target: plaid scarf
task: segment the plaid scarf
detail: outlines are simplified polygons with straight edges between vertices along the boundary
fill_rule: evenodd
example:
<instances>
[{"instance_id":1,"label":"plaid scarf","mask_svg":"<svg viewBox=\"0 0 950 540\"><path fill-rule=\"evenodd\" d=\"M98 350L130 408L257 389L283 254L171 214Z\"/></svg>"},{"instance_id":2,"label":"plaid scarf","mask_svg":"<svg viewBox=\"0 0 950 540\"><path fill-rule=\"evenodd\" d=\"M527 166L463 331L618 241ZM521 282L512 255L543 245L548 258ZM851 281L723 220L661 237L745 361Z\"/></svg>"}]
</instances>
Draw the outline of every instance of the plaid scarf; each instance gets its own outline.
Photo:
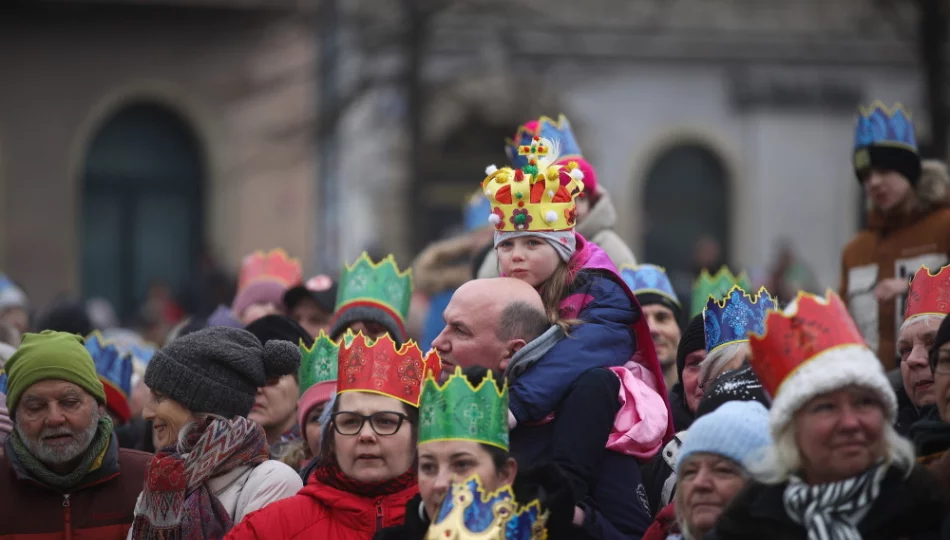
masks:
<instances>
[{"instance_id":1,"label":"plaid scarf","mask_svg":"<svg viewBox=\"0 0 950 540\"><path fill-rule=\"evenodd\" d=\"M244 417L225 418L213 415L199 415L197 421L191 424L176 446L159 451L152 459L148 467L144 489L136 505L132 538L138 540L201 540L222 538L233 526L232 519L207 485L207 480L224 474L241 465L256 465L268 460L269 456L265 433L260 426Z\"/></svg>"},{"instance_id":2,"label":"plaid scarf","mask_svg":"<svg viewBox=\"0 0 950 540\"><path fill-rule=\"evenodd\" d=\"M313 480L336 489L367 498L372 498L391 495L409 488L417 483L417 472L415 466L410 467L408 471L392 479L377 483L366 483L355 480L345 475L341 470L334 457L330 462L320 466L313 472Z\"/></svg>"},{"instance_id":3,"label":"plaid scarf","mask_svg":"<svg viewBox=\"0 0 950 540\"><path fill-rule=\"evenodd\" d=\"M786 513L792 520L806 528L809 540L861 540L862 536L857 529L857 525L866 514L876 499L880 491L880 485L887 469L880 464L858 476L834 483L815 485L804 484L798 477L793 477L786 487L783 496Z\"/></svg>"}]
</instances>

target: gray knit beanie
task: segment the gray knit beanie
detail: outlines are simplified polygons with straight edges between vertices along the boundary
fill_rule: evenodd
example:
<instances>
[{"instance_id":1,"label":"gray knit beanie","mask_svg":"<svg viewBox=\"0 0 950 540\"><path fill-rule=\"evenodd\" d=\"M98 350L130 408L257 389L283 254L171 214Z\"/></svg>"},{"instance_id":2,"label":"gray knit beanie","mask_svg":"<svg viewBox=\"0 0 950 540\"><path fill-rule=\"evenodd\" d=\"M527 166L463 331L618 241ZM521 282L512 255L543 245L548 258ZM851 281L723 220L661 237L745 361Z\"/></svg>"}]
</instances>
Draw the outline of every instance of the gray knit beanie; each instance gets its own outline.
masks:
<instances>
[{"instance_id":1,"label":"gray knit beanie","mask_svg":"<svg viewBox=\"0 0 950 540\"><path fill-rule=\"evenodd\" d=\"M211 413L230 418L236 416L246 417L252 408L257 389L266 385L268 379L296 373L301 359L298 347L289 341L273 340L264 345L251 333L246 330L226 327L211 327L186 335L174 340L156 353L149 363L145 375L145 384L152 390L163 394L176 401L194 413Z\"/></svg>"}]
</instances>

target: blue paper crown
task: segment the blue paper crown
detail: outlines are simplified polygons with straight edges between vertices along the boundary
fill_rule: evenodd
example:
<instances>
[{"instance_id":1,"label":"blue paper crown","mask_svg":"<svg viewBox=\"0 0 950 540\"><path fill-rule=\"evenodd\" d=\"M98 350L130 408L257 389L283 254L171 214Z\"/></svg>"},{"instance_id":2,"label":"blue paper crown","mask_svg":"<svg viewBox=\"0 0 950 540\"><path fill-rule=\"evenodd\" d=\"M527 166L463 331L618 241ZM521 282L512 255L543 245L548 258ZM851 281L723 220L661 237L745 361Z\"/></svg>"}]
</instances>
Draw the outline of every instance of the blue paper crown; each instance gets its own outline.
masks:
<instances>
[{"instance_id":1,"label":"blue paper crown","mask_svg":"<svg viewBox=\"0 0 950 540\"><path fill-rule=\"evenodd\" d=\"M133 371L132 354L123 354L116 345L103 338L98 332L94 332L85 341L86 348L92 357L97 373L103 381L110 384L120 391L127 397L131 395L131 379Z\"/></svg>"},{"instance_id":2,"label":"blue paper crown","mask_svg":"<svg viewBox=\"0 0 950 540\"><path fill-rule=\"evenodd\" d=\"M916 153L918 149L911 115L899 102L890 108L877 99L868 108L860 107L856 123L854 146L855 151L870 146L888 146L904 148Z\"/></svg>"},{"instance_id":3,"label":"blue paper crown","mask_svg":"<svg viewBox=\"0 0 950 540\"><path fill-rule=\"evenodd\" d=\"M750 331L763 335L765 321L768 311L776 309L776 304L763 286L756 295L751 296L738 286L734 286L721 302L710 296L703 313L706 349L708 354L719 348L732 343L747 341Z\"/></svg>"},{"instance_id":4,"label":"blue paper crown","mask_svg":"<svg viewBox=\"0 0 950 540\"><path fill-rule=\"evenodd\" d=\"M488 217L491 213L491 204L480 188L469 197L463 210L464 226L466 231L473 231L489 225Z\"/></svg>"},{"instance_id":5,"label":"blue paper crown","mask_svg":"<svg viewBox=\"0 0 950 540\"><path fill-rule=\"evenodd\" d=\"M530 130L524 125L520 126L513 139L507 139L505 150L513 168L517 169L528 165L529 155L519 155L519 148L524 145L530 146L534 135L555 142L559 145L559 161L571 158L582 158L582 153L580 147L571 129L569 121L564 115L560 114L557 122L543 115L537 122L536 130Z\"/></svg>"},{"instance_id":6,"label":"blue paper crown","mask_svg":"<svg viewBox=\"0 0 950 540\"><path fill-rule=\"evenodd\" d=\"M493 493L486 493L476 475L464 481L453 484L441 507L437 517L428 530L426 539L451 540L459 540L479 538L514 540L540 540L546 537L547 512L542 512L540 503L536 500L524 506L517 505L511 486L506 486Z\"/></svg>"},{"instance_id":7,"label":"blue paper crown","mask_svg":"<svg viewBox=\"0 0 950 540\"><path fill-rule=\"evenodd\" d=\"M674 302L677 307L682 306L663 267L650 264L642 265L623 265L620 269L621 276L635 295L644 294L656 294L664 297Z\"/></svg>"},{"instance_id":8,"label":"blue paper crown","mask_svg":"<svg viewBox=\"0 0 950 540\"><path fill-rule=\"evenodd\" d=\"M8 381L8 377L5 371L0 370L0 393L5 395L8 393L7 388Z\"/></svg>"}]
</instances>

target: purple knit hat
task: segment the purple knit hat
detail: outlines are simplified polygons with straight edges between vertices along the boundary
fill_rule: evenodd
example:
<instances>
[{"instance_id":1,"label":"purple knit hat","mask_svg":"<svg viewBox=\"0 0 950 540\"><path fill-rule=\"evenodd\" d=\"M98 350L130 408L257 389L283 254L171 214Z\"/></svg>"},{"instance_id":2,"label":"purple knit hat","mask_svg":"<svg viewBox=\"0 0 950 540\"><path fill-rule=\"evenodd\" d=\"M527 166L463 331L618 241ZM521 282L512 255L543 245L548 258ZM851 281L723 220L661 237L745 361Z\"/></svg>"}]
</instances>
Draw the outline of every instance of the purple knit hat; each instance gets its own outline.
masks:
<instances>
[{"instance_id":1,"label":"purple knit hat","mask_svg":"<svg viewBox=\"0 0 950 540\"><path fill-rule=\"evenodd\" d=\"M249 284L237 294L232 304L232 310L234 315L240 319L244 311L250 306L257 303L264 304L271 304L281 307L283 306L283 298L288 288L280 283L270 280L263 280Z\"/></svg>"}]
</instances>

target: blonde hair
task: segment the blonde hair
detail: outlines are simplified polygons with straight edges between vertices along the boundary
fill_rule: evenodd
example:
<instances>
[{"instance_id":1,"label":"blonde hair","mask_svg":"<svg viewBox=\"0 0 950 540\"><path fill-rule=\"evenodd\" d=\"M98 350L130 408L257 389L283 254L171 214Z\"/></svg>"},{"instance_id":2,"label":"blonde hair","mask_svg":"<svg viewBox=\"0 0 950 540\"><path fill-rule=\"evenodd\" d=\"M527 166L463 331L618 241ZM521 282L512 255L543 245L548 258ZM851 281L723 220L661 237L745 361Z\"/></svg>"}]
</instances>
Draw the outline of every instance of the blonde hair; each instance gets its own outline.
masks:
<instances>
[{"instance_id":1,"label":"blonde hair","mask_svg":"<svg viewBox=\"0 0 950 540\"><path fill-rule=\"evenodd\" d=\"M539 292L543 302L546 314L550 323L558 325L566 336L570 329L582 323L577 319L562 319L560 311L560 304L568 295L574 284L576 272L571 270L567 263L561 260L551 276L540 288Z\"/></svg>"},{"instance_id":2,"label":"blonde hair","mask_svg":"<svg viewBox=\"0 0 950 540\"><path fill-rule=\"evenodd\" d=\"M732 343L715 350L706 357L700 364L699 382L705 382L717 378L723 373L726 366L734 357L745 349L749 350L749 344L747 341Z\"/></svg>"}]
</instances>

